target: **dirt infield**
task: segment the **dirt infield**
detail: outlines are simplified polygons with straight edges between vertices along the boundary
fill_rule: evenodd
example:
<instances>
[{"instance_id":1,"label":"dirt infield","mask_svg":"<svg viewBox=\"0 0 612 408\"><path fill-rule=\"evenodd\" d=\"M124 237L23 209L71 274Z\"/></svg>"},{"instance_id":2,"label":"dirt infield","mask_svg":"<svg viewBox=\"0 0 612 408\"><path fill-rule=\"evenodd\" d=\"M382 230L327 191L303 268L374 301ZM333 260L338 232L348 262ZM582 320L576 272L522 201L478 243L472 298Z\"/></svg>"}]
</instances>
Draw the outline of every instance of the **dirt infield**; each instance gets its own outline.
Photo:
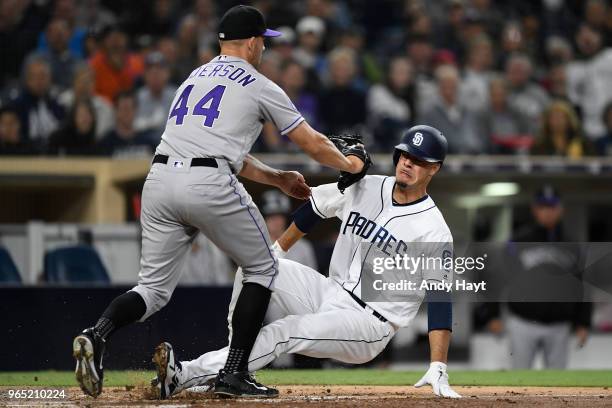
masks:
<instances>
[{"instance_id":1,"label":"dirt infield","mask_svg":"<svg viewBox=\"0 0 612 408\"><path fill-rule=\"evenodd\" d=\"M79 407L126 406L130 407L141 406L187 407L196 406L223 407L362 407L403 407L417 405L421 407L557 407L561 406L594 407L612 407L612 389L597 387L501 387L459 386L454 388L465 397L460 400L441 399L432 395L430 389L416 389L410 386L405 387L393 386L283 386L279 387L281 394L279 398L265 401L218 399L209 394L191 393L183 393L167 401L150 400L151 396L147 387L107 388L99 398L95 399L84 396L78 388L65 388L66 399L38 400L8 399L8 392L16 387L0 387L0 406L75 406ZM33 387L22 387L29 390Z\"/></svg>"}]
</instances>

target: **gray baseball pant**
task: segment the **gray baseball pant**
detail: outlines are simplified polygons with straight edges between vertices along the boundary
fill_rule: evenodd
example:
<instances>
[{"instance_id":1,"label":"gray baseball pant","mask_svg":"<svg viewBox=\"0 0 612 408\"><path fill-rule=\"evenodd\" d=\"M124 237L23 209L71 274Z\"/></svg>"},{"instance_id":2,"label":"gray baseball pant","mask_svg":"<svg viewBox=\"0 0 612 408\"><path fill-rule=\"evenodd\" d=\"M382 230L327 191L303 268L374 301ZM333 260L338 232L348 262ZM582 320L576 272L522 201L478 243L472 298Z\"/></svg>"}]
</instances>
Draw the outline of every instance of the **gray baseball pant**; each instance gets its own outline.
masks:
<instances>
[{"instance_id":1,"label":"gray baseball pant","mask_svg":"<svg viewBox=\"0 0 612 408\"><path fill-rule=\"evenodd\" d=\"M546 368L551 369L562 369L566 368L568 359L568 349L570 334L570 323L566 322L547 324L529 321L512 314L508 318L508 330L510 341L511 357L513 369L531 369L536 352L541 348L544 354L544 363Z\"/></svg>"},{"instance_id":2,"label":"gray baseball pant","mask_svg":"<svg viewBox=\"0 0 612 408\"><path fill-rule=\"evenodd\" d=\"M146 303L147 310L140 320L144 321L167 304L180 278L187 252L198 230L204 234L239 265L244 271L244 282L257 283L272 290L274 279L277 273L278 261L270 247L271 243L264 220L250 196L232 172L226 161L217 159L218 167L191 167L190 159L170 157L167 164L157 163L153 164L143 187L141 217L142 233L141 266L138 283L132 290L140 294Z\"/></svg>"}]
</instances>

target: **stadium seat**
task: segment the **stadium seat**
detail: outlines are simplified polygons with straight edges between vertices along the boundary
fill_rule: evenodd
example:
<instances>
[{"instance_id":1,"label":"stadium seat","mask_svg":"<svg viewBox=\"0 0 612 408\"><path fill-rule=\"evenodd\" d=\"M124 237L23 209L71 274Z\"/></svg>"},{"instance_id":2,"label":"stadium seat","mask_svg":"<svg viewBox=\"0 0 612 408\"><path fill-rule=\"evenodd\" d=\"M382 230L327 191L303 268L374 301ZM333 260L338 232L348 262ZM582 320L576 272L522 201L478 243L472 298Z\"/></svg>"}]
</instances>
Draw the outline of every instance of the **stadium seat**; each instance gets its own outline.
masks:
<instances>
[{"instance_id":1,"label":"stadium seat","mask_svg":"<svg viewBox=\"0 0 612 408\"><path fill-rule=\"evenodd\" d=\"M9 252L4 248L0 246L0 283L9 283L13 284L18 283L22 283L21 278L17 268Z\"/></svg>"},{"instance_id":2,"label":"stadium seat","mask_svg":"<svg viewBox=\"0 0 612 408\"><path fill-rule=\"evenodd\" d=\"M45 255L44 264L44 274L46 282L55 283L97 283L106 284L110 283L110 279L106 270L97 252L91 246L81 245L61 248L50 251Z\"/></svg>"}]
</instances>

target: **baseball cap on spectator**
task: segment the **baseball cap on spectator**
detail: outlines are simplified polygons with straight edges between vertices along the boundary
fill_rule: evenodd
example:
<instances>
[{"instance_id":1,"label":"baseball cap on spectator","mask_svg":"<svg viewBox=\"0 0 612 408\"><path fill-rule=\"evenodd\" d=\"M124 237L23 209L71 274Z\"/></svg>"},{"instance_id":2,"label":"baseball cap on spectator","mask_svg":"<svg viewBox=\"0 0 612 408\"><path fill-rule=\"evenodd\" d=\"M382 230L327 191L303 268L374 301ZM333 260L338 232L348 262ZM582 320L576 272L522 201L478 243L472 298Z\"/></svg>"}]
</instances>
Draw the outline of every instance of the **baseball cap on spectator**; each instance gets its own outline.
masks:
<instances>
[{"instance_id":1,"label":"baseball cap on spectator","mask_svg":"<svg viewBox=\"0 0 612 408\"><path fill-rule=\"evenodd\" d=\"M261 211L264 216L268 216L277 214L281 214L286 215L291 211L291 206L289 198L285 195L275 190L269 190L264 192L262 196L262 204L260 207Z\"/></svg>"},{"instance_id":2,"label":"baseball cap on spectator","mask_svg":"<svg viewBox=\"0 0 612 408\"><path fill-rule=\"evenodd\" d=\"M325 25L322 19L318 17L312 16L306 16L299 20L296 26L296 30L298 34L312 33L318 36L322 36L325 32Z\"/></svg>"},{"instance_id":3,"label":"baseball cap on spectator","mask_svg":"<svg viewBox=\"0 0 612 408\"><path fill-rule=\"evenodd\" d=\"M433 57L433 62L435 67L442 65L452 65L457 66L457 60L454 53L452 51L445 49L440 50L436 51Z\"/></svg>"},{"instance_id":4,"label":"baseball cap on spectator","mask_svg":"<svg viewBox=\"0 0 612 408\"><path fill-rule=\"evenodd\" d=\"M464 20L464 22L470 24L479 24L484 23L484 17L478 10L471 8L470 8L465 11Z\"/></svg>"},{"instance_id":5,"label":"baseball cap on spectator","mask_svg":"<svg viewBox=\"0 0 612 408\"><path fill-rule=\"evenodd\" d=\"M162 53L158 51L153 51L155 52L150 52L145 58L145 66L147 67L156 66L167 67L168 65L167 61L165 57Z\"/></svg>"},{"instance_id":6,"label":"baseball cap on spectator","mask_svg":"<svg viewBox=\"0 0 612 408\"><path fill-rule=\"evenodd\" d=\"M296 35L294 30L290 27L286 26L280 27L276 30L282 34L282 35L274 38L271 40L273 45L282 44L293 44L295 41Z\"/></svg>"},{"instance_id":7,"label":"baseball cap on spectator","mask_svg":"<svg viewBox=\"0 0 612 408\"><path fill-rule=\"evenodd\" d=\"M551 185L546 184L541 187L537 190L535 194L534 199L535 204L539 205L548 206L556 206L560 204L561 198L557 190Z\"/></svg>"},{"instance_id":8,"label":"baseball cap on spectator","mask_svg":"<svg viewBox=\"0 0 612 408\"><path fill-rule=\"evenodd\" d=\"M218 31L218 36L219 40L231 40L244 39L261 36L268 37L276 37L283 34L278 31L272 30L267 28L263 14L259 10L251 6L239 5L231 8L224 14L219 24Z\"/></svg>"}]
</instances>

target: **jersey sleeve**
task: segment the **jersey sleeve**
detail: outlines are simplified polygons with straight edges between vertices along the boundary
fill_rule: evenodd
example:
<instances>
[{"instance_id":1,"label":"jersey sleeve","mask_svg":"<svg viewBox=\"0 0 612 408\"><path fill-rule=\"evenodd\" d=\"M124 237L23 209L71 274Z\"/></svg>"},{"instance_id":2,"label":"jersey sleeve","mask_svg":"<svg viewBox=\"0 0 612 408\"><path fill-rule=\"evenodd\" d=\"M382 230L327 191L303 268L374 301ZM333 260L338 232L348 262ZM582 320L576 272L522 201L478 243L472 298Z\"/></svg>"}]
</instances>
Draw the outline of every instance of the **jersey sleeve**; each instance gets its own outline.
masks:
<instances>
[{"instance_id":1,"label":"jersey sleeve","mask_svg":"<svg viewBox=\"0 0 612 408\"><path fill-rule=\"evenodd\" d=\"M432 259L422 271L422 278L427 281L448 282L453 282L453 245L452 238L445 236L435 242L431 242L425 243L427 256Z\"/></svg>"},{"instance_id":2,"label":"jersey sleeve","mask_svg":"<svg viewBox=\"0 0 612 408\"><path fill-rule=\"evenodd\" d=\"M262 89L259 102L262 115L267 121L271 121L283 135L289 132L299 125L304 119L284 91L277 85L270 80Z\"/></svg>"},{"instance_id":3,"label":"jersey sleeve","mask_svg":"<svg viewBox=\"0 0 612 408\"><path fill-rule=\"evenodd\" d=\"M335 183L331 183L318 186L311 189L311 194L310 201L314 212L322 218L326 218L337 217L342 219L342 214L347 198L348 194L341 194Z\"/></svg>"}]
</instances>

